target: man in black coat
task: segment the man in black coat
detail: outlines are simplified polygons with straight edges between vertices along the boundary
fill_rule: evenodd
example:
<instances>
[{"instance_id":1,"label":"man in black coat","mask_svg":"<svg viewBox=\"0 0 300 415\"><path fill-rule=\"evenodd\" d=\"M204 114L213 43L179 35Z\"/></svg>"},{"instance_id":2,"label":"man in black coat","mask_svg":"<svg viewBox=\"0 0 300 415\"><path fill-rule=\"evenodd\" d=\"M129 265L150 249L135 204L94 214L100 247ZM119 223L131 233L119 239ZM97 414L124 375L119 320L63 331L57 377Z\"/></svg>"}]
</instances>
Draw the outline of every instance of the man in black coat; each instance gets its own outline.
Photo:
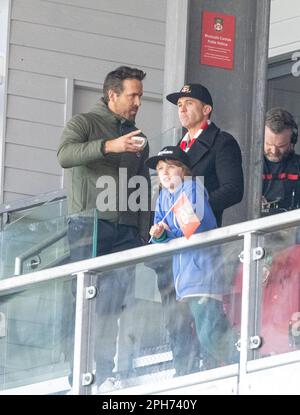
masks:
<instances>
[{"instance_id":1,"label":"man in black coat","mask_svg":"<svg viewBox=\"0 0 300 415\"><path fill-rule=\"evenodd\" d=\"M212 98L208 90L200 84L187 84L178 92L167 95L167 100L176 105L181 123L187 132L178 144L190 157L193 176L204 176L204 184L208 191L210 204L214 212L218 226L221 226L223 210L242 200L244 188L241 151L239 145L232 135L219 129L210 119L213 106ZM166 324L170 337L170 343L173 354L173 360L177 375L182 375L199 370L199 345L194 332L194 322L186 304L177 302L173 283L172 266L166 262L152 266L156 271L158 279L158 285L166 317ZM207 356L202 356L202 369L208 369L213 367Z\"/></svg>"},{"instance_id":2,"label":"man in black coat","mask_svg":"<svg viewBox=\"0 0 300 415\"><path fill-rule=\"evenodd\" d=\"M178 113L182 126L188 131L179 143L182 149L188 153L191 162L192 172L194 176L204 176L204 184L209 194L209 201L216 217L218 226L221 226L223 210L241 201L243 196L243 178L242 161L240 148L237 142L232 135L219 129L210 119L213 108L213 101L210 93L202 84L189 84L183 87L181 91L167 95L167 100L178 106Z\"/></svg>"}]
</instances>

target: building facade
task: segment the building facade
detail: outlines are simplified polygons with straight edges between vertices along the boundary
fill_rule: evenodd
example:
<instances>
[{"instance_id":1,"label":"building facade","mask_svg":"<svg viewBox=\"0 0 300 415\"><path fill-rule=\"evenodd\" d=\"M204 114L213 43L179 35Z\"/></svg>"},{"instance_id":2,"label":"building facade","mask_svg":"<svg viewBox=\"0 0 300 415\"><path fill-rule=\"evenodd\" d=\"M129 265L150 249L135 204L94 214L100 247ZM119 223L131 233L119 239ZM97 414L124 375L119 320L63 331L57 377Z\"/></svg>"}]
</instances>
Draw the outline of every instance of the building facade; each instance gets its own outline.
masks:
<instances>
[{"instance_id":1,"label":"building facade","mask_svg":"<svg viewBox=\"0 0 300 415\"><path fill-rule=\"evenodd\" d=\"M164 95L179 88L184 82L193 80L193 54L198 53L200 39L191 37L190 28L200 30L201 20L200 11L205 8L243 14L250 3L244 0L235 11L234 2L216 1L212 2L156 0L105 1L84 0L1 0L0 87L0 201L4 203L63 188L63 173L56 159L56 152L62 129L68 119L75 113L87 111L101 95L101 88L105 74L119 65L138 66L147 72L144 100L137 122L149 137L152 153L156 152L162 144L160 133L178 125L175 109L165 102ZM288 4L280 0L271 0L268 82L267 91L267 107L283 105L299 119L299 94L300 54L299 5L296 0L289 0ZM244 132L224 108L223 101L234 87L226 70L215 71L211 68L199 65L196 69L213 90L217 104L215 116L221 126L236 135L242 148L244 158L250 160L246 167L246 177L251 168L249 141L243 142ZM219 90L214 90L220 77L225 79L228 92L219 98ZM237 110L251 104L241 99L237 103ZM237 44L243 28L237 19ZM243 89L240 94L249 95ZM249 57L249 63L252 52L249 48Z\"/></svg>"}]
</instances>

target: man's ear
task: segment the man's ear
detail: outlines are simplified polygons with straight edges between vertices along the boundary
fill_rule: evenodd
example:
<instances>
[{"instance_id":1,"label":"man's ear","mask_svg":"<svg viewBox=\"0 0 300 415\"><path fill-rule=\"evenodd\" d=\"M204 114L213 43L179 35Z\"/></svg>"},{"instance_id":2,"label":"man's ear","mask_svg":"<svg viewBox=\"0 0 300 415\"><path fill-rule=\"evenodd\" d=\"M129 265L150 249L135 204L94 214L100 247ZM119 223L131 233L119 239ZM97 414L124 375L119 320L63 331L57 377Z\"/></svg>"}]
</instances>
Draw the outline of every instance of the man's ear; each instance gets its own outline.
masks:
<instances>
[{"instance_id":1,"label":"man's ear","mask_svg":"<svg viewBox=\"0 0 300 415\"><path fill-rule=\"evenodd\" d=\"M111 89L108 91L108 97L109 101L115 102L114 101L117 94L116 93L116 92Z\"/></svg>"},{"instance_id":2,"label":"man's ear","mask_svg":"<svg viewBox=\"0 0 300 415\"><path fill-rule=\"evenodd\" d=\"M210 105L206 104L205 105L203 109L203 112L205 116L207 116L211 113L212 109L212 107Z\"/></svg>"}]
</instances>

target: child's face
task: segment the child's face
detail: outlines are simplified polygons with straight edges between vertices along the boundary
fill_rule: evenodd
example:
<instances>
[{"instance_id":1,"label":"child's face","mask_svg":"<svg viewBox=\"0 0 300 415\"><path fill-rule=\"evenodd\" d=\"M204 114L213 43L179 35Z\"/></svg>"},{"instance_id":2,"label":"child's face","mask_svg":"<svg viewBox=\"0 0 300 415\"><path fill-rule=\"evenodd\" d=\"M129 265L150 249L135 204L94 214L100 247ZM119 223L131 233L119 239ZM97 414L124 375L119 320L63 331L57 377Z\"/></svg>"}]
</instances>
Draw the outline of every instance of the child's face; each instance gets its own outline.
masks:
<instances>
[{"instance_id":1,"label":"child's face","mask_svg":"<svg viewBox=\"0 0 300 415\"><path fill-rule=\"evenodd\" d=\"M160 160L157 165L156 168L159 178L160 182L162 186L170 191L174 190L177 186L181 184L184 178L184 173L183 168L174 164L173 165L171 160L167 162L162 160Z\"/></svg>"}]
</instances>

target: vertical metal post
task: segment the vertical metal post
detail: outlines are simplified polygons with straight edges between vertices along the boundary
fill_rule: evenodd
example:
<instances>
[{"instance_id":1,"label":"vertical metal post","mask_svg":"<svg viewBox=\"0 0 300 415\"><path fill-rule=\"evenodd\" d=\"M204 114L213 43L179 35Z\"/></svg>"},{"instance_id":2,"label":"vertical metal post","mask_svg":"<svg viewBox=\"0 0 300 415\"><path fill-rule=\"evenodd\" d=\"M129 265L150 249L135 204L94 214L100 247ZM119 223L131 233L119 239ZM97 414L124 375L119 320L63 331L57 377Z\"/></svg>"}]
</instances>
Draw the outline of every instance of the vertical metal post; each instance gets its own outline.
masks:
<instances>
[{"instance_id":1,"label":"vertical metal post","mask_svg":"<svg viewBox=\"0 0 300 415\"><path fill-rule=\"evenodd\" d=\"M253 47L254 49L253 87L252 92L251 125L249 141L247 139L248 148L252 150L246 152L247 161L249 165L249 173L245 181L245 185L248 194L247 201L247 219L251 219L260 217L261 198L262 185L263 155L264 127L267 96L267 81L268 61L269 39L270 13L270 0L259 0L256 11L255 40Z\"/></svg>"},{"instance_id":2,"label":"vertical metal post","mask_svg":"<svg viewBox=\"0 0 300 415\"><path fill-rule=\"evenodd\" d=\"M90 301L90 299L94 298L94 295L89 295L89 291L93 290L96 294L96 288L91 286L92 273L87 271L83 271L75 274L77 278L76 307L75 320L74 352L73 379L73 394L88 394L89 390L87 387L93 383L92 364L92 360L90 342L90 324L93 311Z\"/></svg>"},{"instance_id":3,"label":"vertical metal post","mask_svg":"<svg viewBox=\"0 0 300 415\"><path fill-rule=\"evenodd\" d=\"M64 116L64 124L66 124L72 116L73 114L74 91L74 79L70 78L65 78L65 95ZM65 176L65 169L62 169L61 174L61 186L62 190L64 188Z\"/></svg>"},{"instance_id":4,"label":"vertical metal post","mask_svg":"<svg viewBox=\"0 0 300 415\"><path fill-rule=\"evenodd\" d=\"M239 381L238 388L239 394L245 394L248 392L247 375L247 364L249 357L249 340L252 333L251 333L255 316L255 312L251 313L252 309L254 312L254 300L255 293L254 289L255 285L254 276L255 270L255 266L253 258L253 252L256 245L257 237L254 233L249 232L244 235L244 251L243 260L242 297L241 320L240 356L239 377Z\"/></svg>"}]
</instances>

